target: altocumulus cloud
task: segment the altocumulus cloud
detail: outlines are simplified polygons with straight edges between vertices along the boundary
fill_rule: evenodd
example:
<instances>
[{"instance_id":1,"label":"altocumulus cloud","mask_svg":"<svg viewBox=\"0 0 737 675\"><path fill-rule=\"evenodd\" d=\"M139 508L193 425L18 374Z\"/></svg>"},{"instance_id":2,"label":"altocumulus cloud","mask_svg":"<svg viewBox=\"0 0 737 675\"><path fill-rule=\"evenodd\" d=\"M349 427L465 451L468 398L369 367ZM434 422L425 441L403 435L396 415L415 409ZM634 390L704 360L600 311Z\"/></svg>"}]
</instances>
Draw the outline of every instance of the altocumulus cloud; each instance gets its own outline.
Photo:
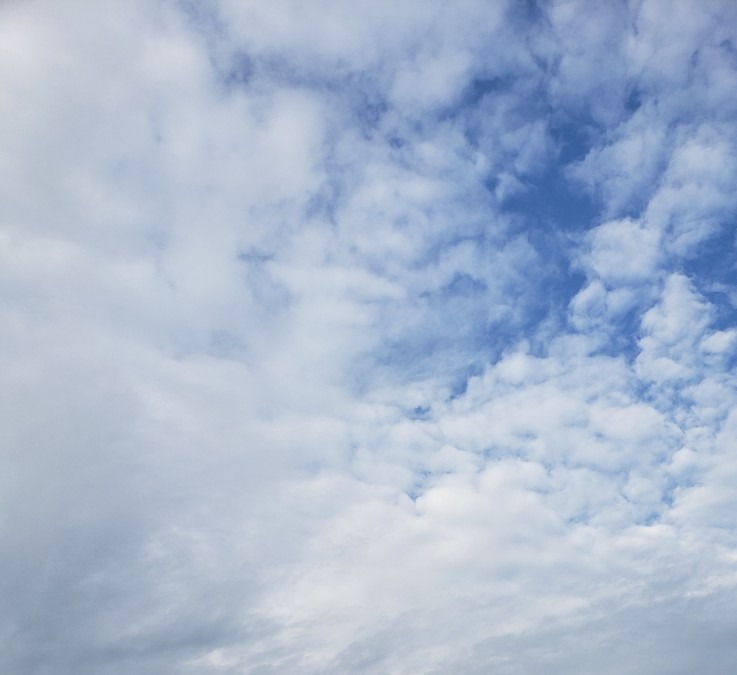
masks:
<instances>
[{"instance_id":1,"label":"altocumulus cloud","mask_svg":"<svg viewBox=\"0 0 737 675\"><path fill-rule=\"evenodd\" d=\"M737 312L734 227L737 208L737 12L732 2L446 2L171 0L121 2L9 0L0 6L0 204L0 371L3 404L0 408L0 671L20 675L101 675L281 673L732 673L737 659Z\"/></svg>"}]
</instances>

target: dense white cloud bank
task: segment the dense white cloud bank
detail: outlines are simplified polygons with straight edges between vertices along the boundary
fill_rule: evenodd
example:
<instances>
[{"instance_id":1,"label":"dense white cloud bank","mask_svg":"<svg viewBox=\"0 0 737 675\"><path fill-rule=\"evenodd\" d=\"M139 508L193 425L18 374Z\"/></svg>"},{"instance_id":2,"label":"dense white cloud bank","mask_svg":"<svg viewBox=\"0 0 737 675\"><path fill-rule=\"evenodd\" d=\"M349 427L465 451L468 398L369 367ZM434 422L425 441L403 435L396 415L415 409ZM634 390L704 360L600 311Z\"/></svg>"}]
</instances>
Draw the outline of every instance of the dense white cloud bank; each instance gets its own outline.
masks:
<instances>
[{"instance_id":1,"label":"dense white cloud bank","mask_svg":"<svg viewBox=\"0 0 737 675\"><path fill-rule=\"evenodd\" d=\"M28 675L115 675L173 673L731 673L737 658L737 436L735 217L737 209L737 11L731 2L256 2L235 0L96 3L9 0L0 6L0 110L4 151L0 163L0 371L4 404L0 408L0 671Z\"/></svg>"}]
</instances>

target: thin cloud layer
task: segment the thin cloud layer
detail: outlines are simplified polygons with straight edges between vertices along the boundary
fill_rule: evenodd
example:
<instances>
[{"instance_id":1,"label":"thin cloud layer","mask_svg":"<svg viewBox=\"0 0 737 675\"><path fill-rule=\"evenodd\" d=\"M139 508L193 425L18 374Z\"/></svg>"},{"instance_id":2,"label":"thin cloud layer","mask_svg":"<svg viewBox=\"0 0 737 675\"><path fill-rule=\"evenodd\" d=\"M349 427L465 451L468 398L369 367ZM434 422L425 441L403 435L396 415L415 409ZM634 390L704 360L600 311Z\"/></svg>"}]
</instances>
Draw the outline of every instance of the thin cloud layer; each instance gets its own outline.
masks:
<instances>
[{"instance_id":1,"label":"thin cloud layer","mask_svg":"<svg viewBox=\"0 0 737 675\"><path fill-rule=\"evenodd\" d=\"M728 673L737 656L733 638L737 625L737 426L735 244L737 17L730 2L513 3L235 2L230 0L68 5L35 0L0 6L2 161L0 236L1 319L0 496L0 670L23 674L270 673Z\"/></svg>"}]
</instances>

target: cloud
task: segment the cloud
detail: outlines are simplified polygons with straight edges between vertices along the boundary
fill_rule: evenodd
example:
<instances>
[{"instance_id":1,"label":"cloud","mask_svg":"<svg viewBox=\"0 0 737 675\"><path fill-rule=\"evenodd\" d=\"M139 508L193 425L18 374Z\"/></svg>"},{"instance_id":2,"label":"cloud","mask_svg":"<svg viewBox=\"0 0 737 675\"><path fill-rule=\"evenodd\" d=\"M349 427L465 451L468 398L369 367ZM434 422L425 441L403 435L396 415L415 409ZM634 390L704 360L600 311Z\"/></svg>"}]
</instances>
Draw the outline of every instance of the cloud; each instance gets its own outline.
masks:
<instances>
[{"instance_id":1,"label":"cloud","mask_svg":"<svg viewBox=\"0 0 737 675\"><path fill-rule=\"evenodd\" d=\"M635 4L539 3L426 3L166 2L63 8L37 0L5 3L0 10L1 119L7 140L0 171L1 364L0 579L0 667L9 673L100 673L589 672L725 672L734 660L735 540L735 337L733 241L735 152L733 8L725 3Z\"/></svg>"}]
</instances>

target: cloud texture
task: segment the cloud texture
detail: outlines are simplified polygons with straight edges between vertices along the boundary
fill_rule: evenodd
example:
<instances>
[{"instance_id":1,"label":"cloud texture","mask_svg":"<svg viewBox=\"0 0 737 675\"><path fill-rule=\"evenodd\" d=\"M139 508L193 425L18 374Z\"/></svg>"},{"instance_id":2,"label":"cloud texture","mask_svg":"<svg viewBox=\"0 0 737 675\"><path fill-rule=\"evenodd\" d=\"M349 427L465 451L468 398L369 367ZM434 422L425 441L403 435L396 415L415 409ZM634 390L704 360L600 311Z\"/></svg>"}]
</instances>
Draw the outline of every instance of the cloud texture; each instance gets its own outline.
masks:
<instances>
[{"instance_id":1,"label":"cloud texture","mask_svg":"<svg viewBox=\"0 0 737 675\"><path fill-rule=\"evenodd\" d=\"M737 658L737 432L735 222L737 207L737 10L731 2L457 2L166 0L111 3L9 0L0 6L0 204L0 453L0 671L28 675L102 675L284 673L731 673Z\"/></svg>"}]
</instances>

